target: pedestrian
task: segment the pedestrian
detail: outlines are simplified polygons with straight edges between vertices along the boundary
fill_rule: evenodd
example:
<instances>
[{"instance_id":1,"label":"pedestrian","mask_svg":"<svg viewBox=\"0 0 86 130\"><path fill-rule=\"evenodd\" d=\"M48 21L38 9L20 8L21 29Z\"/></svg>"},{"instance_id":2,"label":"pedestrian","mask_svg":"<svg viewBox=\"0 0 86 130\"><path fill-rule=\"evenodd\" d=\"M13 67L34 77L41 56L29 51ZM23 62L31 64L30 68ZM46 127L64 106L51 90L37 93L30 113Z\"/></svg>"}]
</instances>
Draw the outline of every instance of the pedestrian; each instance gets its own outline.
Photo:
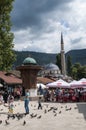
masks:
<instances>
[{"instance_id":1,"label":"pedestrian","mask_svg":"<svg viewBox=\"0 0 86 130\"><path fill-rule=\"evenodd\" d=\"M8 96L8 92L6 90L3 95L4 103L7 103Z\"/></svg>"},{"instance_id":2,"label":"pedestrian","mask_svg":"<svg viewBox=\"0 0 86 130\"><path fill-rule=\"evenodd\" d=\"M24 101L24 105L26 114L29 114L29 97L30 95L29 90L26 90Z\"/></svg>"},{"instance_id":3,"label":"pedestrian","mask_svg":"<svg viewBox=\"0 0 86 130\"><path fill-rule=\"evenodd\" d=\"M38 109L42 109L41 98L40 96L38 99Z\"/></svg>"},{"instance_id":4,"label":"pedestrian","mask_svg":"<svg viewBox=\"0 0 86 130\"><path fill-rule=\"evenodd\" d=\"M43 90L41 84L38 89L38 95L43 95Z\"/></svg>"},{"instance_id":5,"label":"pedestrian","mask_svg":"<svg viewBox=\"0 0 86 130\"><path fill-rule=\"evenodd\" d=\"M14 105L13 106L14 99L13 95L10 93L8 97L8 103L9 113L13 114L11 113L13 113L13 109Z\"/></svg>"}]
</instances>

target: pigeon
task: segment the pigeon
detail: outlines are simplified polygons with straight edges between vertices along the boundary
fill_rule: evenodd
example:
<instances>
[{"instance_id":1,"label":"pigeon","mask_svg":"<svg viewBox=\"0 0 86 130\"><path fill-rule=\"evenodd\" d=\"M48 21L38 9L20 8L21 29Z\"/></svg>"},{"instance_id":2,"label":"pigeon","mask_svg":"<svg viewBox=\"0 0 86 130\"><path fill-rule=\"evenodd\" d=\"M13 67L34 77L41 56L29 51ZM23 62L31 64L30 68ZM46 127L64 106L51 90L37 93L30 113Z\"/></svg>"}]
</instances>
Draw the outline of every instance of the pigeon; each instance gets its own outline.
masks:
<instances>
[{"instance_id":1,"label":"pigeon","mask_svg":"<svg viewBox=\"0 0 86 130\"><path fill-rule=\"evenodd\" d=\"M37 114L32 114L34 113L30 114L30 117L33 118L37 116Z\"/></svg>"},{"instance_id":2,"label":"pigeon","mask_svg":"<svg viewBox=\"0 0 86 130\"><path fill-rule=\"evenodd\" d=\"M48 112L52 110L53 108L52 106L49 110L48 108Z\"/></svg>"},{"instance_id":3,"label":"pigeon","mask_svg":"<svg viewBox=\"0 0 86 130\"><path fill-rule=\"evenodd\" d=\"M59 111L59 114L61 114L61 111Z\"/></svg>"},{"instance_id":4,"label":"pigeon","mask_svg":"<svg viewBox=\"0 0 86 130\"><path fill-rule=\"evenodd\" d=\"M66 111L68 111L72 109L71 106L70 108L66 108Z\"/></svg>"},{"instance_id":5,"label":"pigeon","mask_svg":"<svg viewBox=\"0 0 86 130\"><path fill-rule=\"evenodd\" d=\"M53 113L56 113L55 109L54 111L53 109Z\"/></svg>"},{"instance_id":6,"label":"pigeon","mask_svg":"<svg viewBox=\"0 0 86 130\"><path fill-rule=\"evenodd\" d=\"M47 112L46 108L44 111L45 115Z\"/></svg>"},{"instance_id":7,"label":"pigeon","mask_svg":"<svg viewBox=\"0 0 86 130\"><path fill-rule=\"evenodd\" d=\"M34 114L32 114L34 113L30 114L30 117L33 118Z\"/></svg>"},{"instance_id":8,"label":"pigeon","mask_svg":"<svg viewBox=\"0 0 86 130\"><path fill-rule=\"evenodd\" d=\"M26 121L24 119L23 126L26 125Z\"/></svg>"},{"instance_id":9,"label":"pigeon","mask_svg":"<svg viewBox=\"0 0 86 130\"><path fill-rule=\"evenodd\" d=\"M6 125L9 125L10 124L6 119L5 121Z\"/></svg>"},{"instance_id":10,"label":"pigeon","mask_svg":"<svg viewBox=\"0 0 86 130\"><path fill-rule=\"evenodd\" d=\"M74 109L79 109L76 107L74 107Z\"/></svg>"},{"instance_id":11,"label":"pigeon","mask_svg":"<svg viewBox=\"0 0 86 130\"><path fill-rule=\"evenodd\" d=\"M12 119L15 119L15 115L14 114L10 116Z\"/></svg>"},{"instance_id":12,"label":"pigeon","mask_svg":"<svg viewBox=\"0 0 86 130\"><path fill-rule=\"evenodd\" d=\"M38 115L36 114L34 115L32 116L35 117Z\"/></svg>"},{"instance_id":13,"label":"pigeon","mask_svg":"<svg viewBox=\"0 0 86 130\"><path fill-rule=\"evenodd\" d=\"M15 119L15 115L14 116L13 114L12 119Z\"/></svg>"},{"instance_id":14,"label":"pigeon","mask_svg":"<svg viewBox=\"0 0 86 130\"><path fill-rule=\"evenodd\" d=\"M21 117L19 113L17 113L16 116L19 121Z\"/></svg>"},{"instance_id":15,"label":"pigeon","mask_svg":"<svg viewBox=\"0 0 86 130\"><path fill-rule=\"evenodd\" d=\"M13 114L14 115L9 115L7 116L7 120L9 120L9 118L15 119L15 115Z\"/></svg>"},{"instance_id":16,"label":"pigeon","mask_svg":"<svg viewBox=\"0 0 86 130\"><path fill-rule=\"evenodd\" d=\"M73 109L71 108L70 106L69 110Z\"/></svg>"},{"instance_id":17,"label":"pigeon","mask_svg":"<svg viewBox=\"0 0 86 130\"><path fill-rule=\"evenodd\" d=\"M54 116L57 116L57 113L55 113Z\"/></svg>"},{"instance_id":18,"label":"pigeon","mask_svg":"<svg viewBox=\"0 0 86 130\"><path fill-rule=\"evenodd\" d=\"M2 124L2 120L0 120L0 124Z\"/></svg>"},{"instance_id":19,"label":"pigeon","mask_svg":"<svg viewBox=\"0 0 86 130\"><path fill-rule=\"evenodd\" d=\"M42 117L42 116L41 115L36 118L39 119Z\"/></svg>"}]
</instances>

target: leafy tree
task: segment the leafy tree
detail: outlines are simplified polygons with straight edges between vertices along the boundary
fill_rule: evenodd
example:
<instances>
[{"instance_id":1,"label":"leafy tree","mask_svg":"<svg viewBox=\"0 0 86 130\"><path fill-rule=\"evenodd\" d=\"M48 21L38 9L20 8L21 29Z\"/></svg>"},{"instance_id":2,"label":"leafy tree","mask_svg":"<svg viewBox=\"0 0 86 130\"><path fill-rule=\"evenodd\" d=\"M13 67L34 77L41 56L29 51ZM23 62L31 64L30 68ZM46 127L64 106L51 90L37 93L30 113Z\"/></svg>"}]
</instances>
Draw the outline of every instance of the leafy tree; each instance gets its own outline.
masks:
<instances>
[{"instance_id":1,"label":"leafy tree","mask_svg":"<svg viewBox=\"0 0 86 130\"><path fill-rule=\"evenodd\" d=\"M72 65L71 74L71 75L73 79L77 79L77 68L73 66Z\"/></svg>"},{"instance_id":2,"label":"leafy tree","mask_svg":"<svg viewBox=\"0 0 86 130\"><path fill-rule=\"evenodd\" d=\"M78 63L77 63L73 65L71 71L72 69L71 74L73 78L78 80L84 77L85 79L86 77L86 66L82 66Z\"/></svg>"},{"instance_id":3,"label":"leafy tree","mask_svg":"<svg viewBox=\"0 0 86 130\"><path fill-rule=\"evenodd\" d=\"M71 76L75 79L77 80L78 78L78 70L79 70L81 66L80 63L75 63L71 68Z\"/></svg>"},{"instance_id":4,"label":"leafy tree","mask_svg":"<svg viewBox=\"0 0 86 130\"><path fill-rule=\"evenodd\" d=\"M61 71L61 54L59 52L56 57L56 64L60 69Z\"/></svg>"},{"instance_id":5,"label":"leafy tree","mask_svg":"<svg viewBox=\"0 0 86 130\"><path fill-rule=\"evenodd\" d=\"M67 72L70 77L71 75L71 66L72 68L71 56L68 55L67 58Z\"/></svg>"},{"instance_id":6,"label":"leafy tree","mask_svg":"<svg viewBox=\"0 0 86 130\"><path fill-rule=\"evenodd\" d=\"M78 74L78 79L80 79L84 77L85 79L86 77L86 66L82 66L78 69L77 76Z\"/></svg>"},{"instance_id":7,"label":"leafy tree","mask_svg":"<svg viewBox=\"0 0 86 130\"><path fill-rule=\"evenodd\" d=\"M12 4L14 0L0 0L0 70L6 70L4 71L11 69L13 62L14 64L15 59L15 55L13 49L14 45L12 44L13 40L14 37L12 32L10 31L11 29L11 25L10 14L12 10L13 7Z\"/></svg>"},{"instance_id":8,"label":"leafy tree","mask_svg":"<svg viewBox=\"0 0 86 130\"><path fill-rule=\"evenodd\" d=\"M81 64L79 63L75 63L74 66L75 67L79 70L81 66Z\"/></svg>"}]
</instances>

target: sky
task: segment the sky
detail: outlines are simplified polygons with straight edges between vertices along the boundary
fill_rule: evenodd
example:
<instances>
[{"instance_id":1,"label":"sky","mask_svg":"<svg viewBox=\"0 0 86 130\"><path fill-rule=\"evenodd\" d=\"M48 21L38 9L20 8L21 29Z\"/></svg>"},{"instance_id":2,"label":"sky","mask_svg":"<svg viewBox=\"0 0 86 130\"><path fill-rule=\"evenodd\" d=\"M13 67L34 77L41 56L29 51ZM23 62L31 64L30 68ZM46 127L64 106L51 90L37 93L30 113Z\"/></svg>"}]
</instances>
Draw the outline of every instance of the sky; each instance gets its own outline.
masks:
<instances>
[{"instance_id":1,"label":"sky","mask_svg":"<svg viewBox=\"0 0 86 130\"><path fill-rule=\"evenodd\" d=\"M12 29L13 34L14 32L14 42L13 40L14 45L14 49L18 51L31 51L49 53L60 53L61 49L60 45L61 37L61 31L63 34L64 46L65 52L67 52L71 50L80 49L86 49L86 0L15 0L13 4L13 9L11 13Z\"/></svg>"}]
</instances>

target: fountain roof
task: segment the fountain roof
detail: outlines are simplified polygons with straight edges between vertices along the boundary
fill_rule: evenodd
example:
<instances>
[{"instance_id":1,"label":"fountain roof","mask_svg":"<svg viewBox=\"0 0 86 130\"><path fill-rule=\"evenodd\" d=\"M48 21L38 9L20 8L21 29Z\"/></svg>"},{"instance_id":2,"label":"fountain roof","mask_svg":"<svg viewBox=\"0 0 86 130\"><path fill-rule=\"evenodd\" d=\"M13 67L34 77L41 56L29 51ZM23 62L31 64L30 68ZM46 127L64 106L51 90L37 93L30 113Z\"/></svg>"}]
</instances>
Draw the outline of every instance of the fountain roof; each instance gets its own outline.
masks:
<instances>
[{"instance_id":1,"label":"fountain roof","mask_svg":"<svg viewBox=\"0 0 86 130\"><path fill-rule=\"evenodd\" d=\"M37 63L35 59L30 57L28 57L24 59L23 64L26 65L36 65Z\"/></svg>"}]
</instances>

